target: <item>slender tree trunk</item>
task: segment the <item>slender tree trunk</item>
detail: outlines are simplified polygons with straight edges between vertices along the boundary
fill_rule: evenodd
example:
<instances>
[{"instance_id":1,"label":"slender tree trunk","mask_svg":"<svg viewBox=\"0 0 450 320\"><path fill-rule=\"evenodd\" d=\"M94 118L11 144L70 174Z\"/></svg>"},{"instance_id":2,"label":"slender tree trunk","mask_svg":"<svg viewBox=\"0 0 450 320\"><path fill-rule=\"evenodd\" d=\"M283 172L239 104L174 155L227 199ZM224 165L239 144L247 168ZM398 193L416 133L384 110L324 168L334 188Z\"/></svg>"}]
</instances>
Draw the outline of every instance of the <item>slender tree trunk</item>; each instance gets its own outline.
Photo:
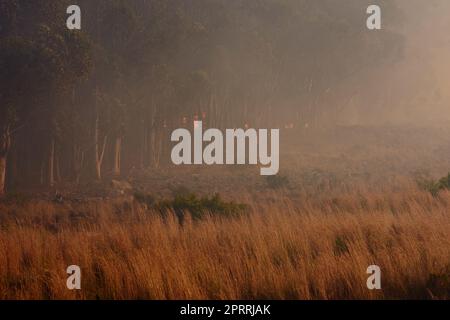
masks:
<instances>
[{"instance_id":1,"label":"slender tree trunk","mask_svg":"<svg viewBox=\"0 0 450 320\"><path fill-rule=\"evenodd\" d=\"M43 185L45 184L45 159L43 159L41 160L40 177L40 184Z\"/></svg>"},{"instance_id":2,"label":"slender tree trunk","mask_svg":"<svg viewBox=\"0 0 450 320\"><path fill-rule=\"evenodd\" d=\"M78 185L79 184L84 163L85 155L85 153L80 147L76 146L74 148L74 160L73 158L74 165L75 181Z\"/></svg>"},{"instance_id":3,"label":"slender tree trunk","mask_svg":"<svg viewBox=\"0 0 450 320\"><path fill-rule=\"evenodd\" d=\"M99 116L97 115L95 126L95 162L96 176L97 180L101 180L102 178L102 174L101 170L105 152L105 150L107 142L107 136L104 137L102 146L100 146L99 135L100 135L99 120Z\"/></svg>"},{"instance_id":4,"label":"slender tree trunk","mask_svg":"<svg viewBox=\"0 0 450 320\"><path fill-rule=\"evenodd\" d=\"M156 142L157 144L156 133L157 135L156 130L158 129L154 128L152 131L151 140L151 164L154 169L156 166L156 153L157 147Z\"/></svg>"},{"instance_id":5,"label":"slender tree trunk","mask_svg":"<svg viewBox=\"0 0 450 320\"><path fill-rule=\"evenodd\" d=\"M160 165L160 161L162 152L163 145L162 144L163 139L162 138L162 133L164 129L160 129L156 128L153 137L152 145L153 145L152 153L153 163L152 162L153 168L158 169Z\"/></svg>"},{"instance_id":6,"label":"slender tree trunk","mask_svg":"<svg viewBox=\"0 0 450 320\"><path fill-rule=\"evenodd\" d=\"M96 178L99 182L102 178L101 173L101 164L98 162L97 161L95 166L96 172Z\"/></svg>"},{"instance_id":7,"label":"slender tree trunk","mask_svg":"<svg viewBox=\"0 0 450 320\"><path fill-rule=\"evenodd\" d=\"M114 150L114 167L113 174L116 176L120 176L121 174L121 155L122 141L122 137L116 137L115 145Z\"/></svg>"},{"instance_id":8,"label":"slender tree trunk","mask_svg":"<svg viewBox=\"0 0 450 320\"><path fill-rule=\"evenodd\" d=\"M61 172L60 156L58 155L59 156L55 156L56 170L56 180L58 183L62 181Z\"/></svg>"},{"instance_id":9,"label":"slender tree trunk","mask_svg":"<svg viewBox=\"0 0 450 320\"><path fill-rule=\"evenodd\" d=\"M139 152L139 169L143 169L146 165L146 160L148 156L148 136L147 121L147 117L148 116L144 115L144 120L141 121L141 127L139 133L140 137L141 137L140 141Z\"/></svg>"},{"instance_id":10,"label":"slender tree trunk","mask_svg":"<svg viewBox=\"0 0 450 320\"><path fill-rule=\"evenodd\" d=\"M5 127L0 133L0 197L5 195L6 174L7 158L8 152L10 148L11 142L11 136L10 132L9 127Z\"/></svg>"},{"instance_id":11,"label":"slender tree trunk","mask_svg":"<svg viewBox=\"0 0 450 320\"><path fill-rule=\"evenodd\" d=\"M55 183L54 174L55 154L55 141L52 137L50 147L48 163L48 182L50 187L53 187Z\"/></svg>"},{"instance_id":12,"label":"slender tree trunk","mask_svg":"<svg viewBox=\"0 0 450 320\"><path fill-rule=\"evenodd\" d=\"M6 171L6 166L7 160L6 155L0 155L0 197L2 197L5 193L5 189Z\"/></svg>"}]
</instances>

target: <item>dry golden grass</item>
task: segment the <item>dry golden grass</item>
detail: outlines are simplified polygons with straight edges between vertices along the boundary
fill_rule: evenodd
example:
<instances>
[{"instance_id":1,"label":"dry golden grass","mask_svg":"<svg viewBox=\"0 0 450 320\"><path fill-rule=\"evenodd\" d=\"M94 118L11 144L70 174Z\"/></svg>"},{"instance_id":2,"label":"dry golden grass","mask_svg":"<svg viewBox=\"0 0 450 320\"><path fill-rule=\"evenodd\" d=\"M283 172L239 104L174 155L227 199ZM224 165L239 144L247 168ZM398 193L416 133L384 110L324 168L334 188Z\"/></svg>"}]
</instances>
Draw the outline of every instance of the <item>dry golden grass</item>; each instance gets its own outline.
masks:
<instances>
[{"instance_id":1,"label":"dry golden grass","mask_svg":"<svg viewBox=\"0 0 450 320\"><path fill-rule=\"evenodd\" d=\"M58 204L42 201L34 201L22 204L0 205L0 299L344 299L449 298L450 254L450 193L443 193L437 199L415 189L399 193L358 193L327 200L309 199L295 204L280 194L276 201L262 204L253 203L251 213L242 217L230 219L213 217L197 221L188 220L181 226L173 215L165 219L131 200L112 200L105 202L70 203ZM82 291L69 291L66 287L66 267L72 264L80 265L82 272ZM366 286L366 268L373 263L382 268L382 291L369 291Z\"/></svg>"}]
</instances>

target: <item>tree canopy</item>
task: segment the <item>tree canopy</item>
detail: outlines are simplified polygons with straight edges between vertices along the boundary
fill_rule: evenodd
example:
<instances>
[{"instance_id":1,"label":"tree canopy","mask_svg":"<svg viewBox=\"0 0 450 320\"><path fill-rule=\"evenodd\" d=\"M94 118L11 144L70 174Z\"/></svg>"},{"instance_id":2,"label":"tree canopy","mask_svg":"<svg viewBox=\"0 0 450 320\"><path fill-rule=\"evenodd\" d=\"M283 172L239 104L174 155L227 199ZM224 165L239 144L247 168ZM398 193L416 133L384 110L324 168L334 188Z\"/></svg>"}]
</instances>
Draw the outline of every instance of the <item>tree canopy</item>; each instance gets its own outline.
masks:
<instances>
[{"instance_id":1,"label":"tree canopy","mask_svg":"<svg viewBox=\"0 0 450 320\"><path fill-rule=\"evenodd\" d=\"M289 121L299 127L329 124L348 102L344 97L366 84L355 79L367 77L371 70L395 63L402 55L402 38L388 27L378 32L368 32L365 27L366 9L371 1L363 0L332 1L284 0L168 0L118 0L78 1L82 11L82 30L67 30L66 25L68 1L43 0L39 1L11 0L0 3L0 132L13 143L3 143L5 154L11 150L8 180L11 185L45 183L100 178L103 167L114 168L115 175L126 168L158 166L163 163L168 133L171 129L189 124L194 119L202 118L207 125L241 127L245 125L278 127ZM379 1L385 12L398 12L393 1ZM394 24L387 14L386 25ZM127 155L120 161L122 153Z\"/></svg>"}]
</instances>

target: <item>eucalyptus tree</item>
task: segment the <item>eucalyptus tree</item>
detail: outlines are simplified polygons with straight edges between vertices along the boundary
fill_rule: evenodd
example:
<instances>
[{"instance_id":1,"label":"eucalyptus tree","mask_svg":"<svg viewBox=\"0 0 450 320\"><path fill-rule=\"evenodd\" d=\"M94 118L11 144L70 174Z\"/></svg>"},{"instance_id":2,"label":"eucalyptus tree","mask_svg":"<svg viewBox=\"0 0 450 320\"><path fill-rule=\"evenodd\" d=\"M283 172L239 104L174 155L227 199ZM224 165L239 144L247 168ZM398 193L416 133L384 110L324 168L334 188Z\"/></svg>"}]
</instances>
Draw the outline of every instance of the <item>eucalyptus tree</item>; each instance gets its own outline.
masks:
<instances>
[{"instance_id":1,"label":"eucalyptus tree","mask_svg":"<svg viewBox=\"0 0 450 320\"><path fill-rule=\"evenodd\" d=\"M80 35L74 34L65 28L64 20L65 8L64 1L56 2L48 0L36 2L17 0L0 6L2 11L0 15L10 17L2 28L0 47L0 84L1 88L0 105L0 141L1 174L0 193L3 193L8 152L14 139L12 135L20 129L24 132L25 139L30 127L35 127L40 125L43 130L39 138L39 142L45 144L42 140L47 140L48 150L48 184L54 184L54 169L56 129L58 118L70 88L77 80L85 75L89 68L89 43Z\"/></svg>"}]
</instances>

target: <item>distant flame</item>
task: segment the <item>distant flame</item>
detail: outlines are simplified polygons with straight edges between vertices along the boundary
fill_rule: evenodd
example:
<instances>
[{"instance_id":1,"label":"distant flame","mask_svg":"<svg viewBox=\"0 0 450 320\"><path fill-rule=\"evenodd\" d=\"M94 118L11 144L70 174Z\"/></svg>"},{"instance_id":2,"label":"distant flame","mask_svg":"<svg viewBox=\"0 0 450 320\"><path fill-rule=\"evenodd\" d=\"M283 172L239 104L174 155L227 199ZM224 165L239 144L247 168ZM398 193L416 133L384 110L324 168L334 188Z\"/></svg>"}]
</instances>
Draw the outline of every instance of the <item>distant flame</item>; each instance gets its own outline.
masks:
<instances>
[{"instance_id":1,"label":"distant flame","mask_svg":"<svg viewBox=\"0 0 450 320\"><path fill-rule=\"evenodd\" d=\"M293 129L294 128L294 124L292 123L287 123L289 124L285 124L285 129Z\"/></svg>"}]
</instances>

